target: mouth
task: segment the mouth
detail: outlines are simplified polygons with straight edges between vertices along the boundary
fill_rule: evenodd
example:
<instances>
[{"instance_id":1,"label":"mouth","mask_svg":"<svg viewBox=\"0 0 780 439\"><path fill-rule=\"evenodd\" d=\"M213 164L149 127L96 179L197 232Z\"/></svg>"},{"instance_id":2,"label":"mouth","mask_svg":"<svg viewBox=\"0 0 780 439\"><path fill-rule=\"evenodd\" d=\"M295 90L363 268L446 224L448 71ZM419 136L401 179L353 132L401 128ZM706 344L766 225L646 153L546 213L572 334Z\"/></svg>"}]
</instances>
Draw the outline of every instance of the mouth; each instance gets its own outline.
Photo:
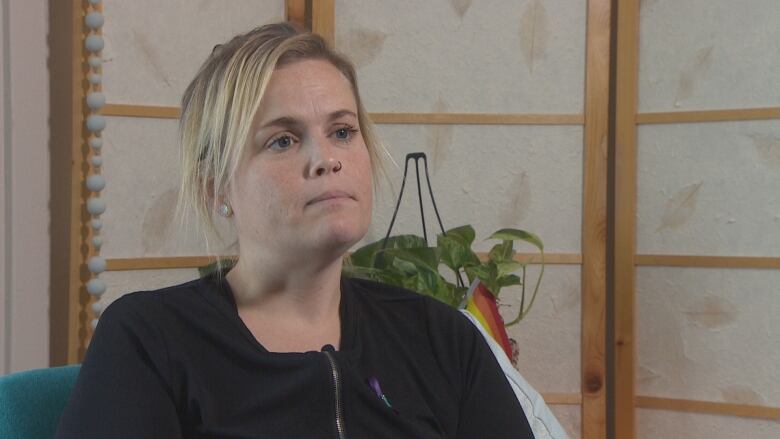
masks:
<instances>
[{"instance_id":1,"label":"mouth","mask_svg":"<svg viewBox=\"0 0 780 439\"><path fill-rule=\"evenodd\" d=\"M343 191L327 191L317 196L306 203L307 206L322 202L329 201L354 200L354 197L348 193Z\"/></svg>"}]
</instances>

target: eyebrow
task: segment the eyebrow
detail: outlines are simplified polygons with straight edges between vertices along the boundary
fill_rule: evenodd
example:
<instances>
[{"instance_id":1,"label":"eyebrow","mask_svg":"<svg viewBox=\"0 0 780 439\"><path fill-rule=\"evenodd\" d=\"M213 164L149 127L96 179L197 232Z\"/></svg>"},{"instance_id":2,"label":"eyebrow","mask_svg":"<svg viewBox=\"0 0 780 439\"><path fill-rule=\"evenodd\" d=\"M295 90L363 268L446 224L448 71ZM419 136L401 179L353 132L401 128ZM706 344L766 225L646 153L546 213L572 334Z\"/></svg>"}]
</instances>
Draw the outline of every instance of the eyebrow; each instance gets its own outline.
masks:
<instances>
[{"instance_id":1,"label":"eyebrow","mask_svg":"<svg viewBox=\"0 0 780 439\"><path fill-rule=\"evenodd\" d=\"M299 127L302 123L298 119L288 116L284 116L272 120L264 124L260 128L262 129L274 126L279 127ZM345 116L351 116L357 118L356 113L350 110L344 109L330 113L326 121L331 122Z\"/></svg>"}]
</instances>

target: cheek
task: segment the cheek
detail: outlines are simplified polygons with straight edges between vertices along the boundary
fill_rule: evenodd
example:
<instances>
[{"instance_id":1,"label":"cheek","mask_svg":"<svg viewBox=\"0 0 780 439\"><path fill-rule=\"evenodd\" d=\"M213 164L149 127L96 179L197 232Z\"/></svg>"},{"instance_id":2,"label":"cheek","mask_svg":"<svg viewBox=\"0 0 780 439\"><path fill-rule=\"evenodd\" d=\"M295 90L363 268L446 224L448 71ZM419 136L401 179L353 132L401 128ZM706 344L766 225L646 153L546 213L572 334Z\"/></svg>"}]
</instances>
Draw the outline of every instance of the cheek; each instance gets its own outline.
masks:
<instances>
[{"instance_id":1,"label":"cheek","mask_svg":"<svg viewBox=\"0 0 780 439\"><path fill-rule=\"evenodd\" d=\"M372 215L373 201L373 176L370 159L367 152L366 153L365 161L363 165L360 182L363 189L363 196L365 200L365 206L366 216L370 219Z\"/></svg>"},{"instance_id":2,"label":"cheek","mask_svg":"<svg viewBox=\"0 0 780 439\"><path fill-rule=\"evenodd\" d=\"M358 178L360 186L365 198L369 203L372 201L373 185L370 157L367 150L365 150L358 160Z\"/></svg>"},{"instance_id":3,"label":"cheek","mask_svg":"<svg viewBox=\"0 0 780 439\"><path fill-rule=\"evenodd\" d=\"M283 207L291 204L293 194L291 190L292 182L289 174L284 173L273 167L256 167L246 174L239 182L238 194L241 210L260 221L264 219L270 220L274 217L280 215L284 209Z\"/></svg>"}]
</instances>

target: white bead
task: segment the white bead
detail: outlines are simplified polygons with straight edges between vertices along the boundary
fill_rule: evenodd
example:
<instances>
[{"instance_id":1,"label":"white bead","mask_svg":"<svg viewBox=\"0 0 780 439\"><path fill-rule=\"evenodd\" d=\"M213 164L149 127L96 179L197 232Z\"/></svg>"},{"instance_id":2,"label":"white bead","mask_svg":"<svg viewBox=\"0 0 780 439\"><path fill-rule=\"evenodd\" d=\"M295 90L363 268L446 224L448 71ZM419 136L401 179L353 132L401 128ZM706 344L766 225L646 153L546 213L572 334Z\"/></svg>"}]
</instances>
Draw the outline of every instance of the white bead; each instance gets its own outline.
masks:
<instances>
[{"instance_id":1,"label":"white bead","mask_svg":"<svg viewBox=\"0 0 780 439\"><path fill-rule=\"evenodd\" d=\"M101 302L93 302L91 306L91 308L93 312L96 316L98 316L102 313L103 309L103 306Z\"/></svg>"},{"instance_id":2,"label":"white bead","mask_svg":"<svg viewBox=\"0 0 780 439\"><path fill-rule=\"evenodd\" d=\"M86 125L88 130L95 132L100 132L105 128L106 124L106 119L101 115L90 115L87 119Z\"/></svg>"},{"instance_id":3,"label":"white bead","mask_svg":"<svg viewBox=\"0 0 780 439\"><path fill-rule=\"evenodd\" d=\"M95 296L99 296L103 294L106 290L106 286L104 282L98 278L93 278L88 281L86 286L87 292L91 295Z\"/></svg>"},{"instance_id":4,"label":"white bead","mask_svg":"<svg viewBox=\"0 0 780 439\"><path fill-rule=\"evenodd\" d=\"M98 256L94 256L89 259L88 264L88 270L94 274L98 274L106 270L106 260L103 258Z\"/></svg>"},{"instance_id":5,"label":"white bead","mask_svg":"<svg viewBox=\"0 0 780 439\"><path fill-rule=\"evenodd\" d=\"M90 324L93 330L93 332L96 328L98 324L99 320L96 318L97 319L93 319Z\"/></svg>"},{"instance_id":6,"label":"white bead","mask_svg":"<svg viewBox=\"0 0 780 439\"><path fill-rule=\"evenodd\" d=\"M100 52L104 47L104 41L101 35L93 35L88 36L85 40L85 47L88 51L93 52Z\"/></svg>"},{"instance_id":7,"label":"white bead","mask_svg":"<svg viewBox=\"0 0 780 439\"><path fill-rule=\"evenodd\" d=\"M86 98L86 103L89 108L95 110L102 108L106 104L106 99L104 94L99 92L90 92Z\"/></svg>"},{"instance_id":8,"label":"white bead","mask_svg":"<svg viewBox=\"0 0 780 439\"><path fill-rule=\"evenodd\" d=\"M88 60L88 62L89 66L95 69L101 67L102 63L103 62L101 58L96 56L90 56Z\"/></svg>"},{"instance_id":9,"label":"white bead","mask_svg":"<svg viewBox=\"0 0 780 439\"><path fill-rule=\"evenodd\" d=\"M86 180L86 186L90 191L94 192L98 192L104 189L105 185L105 179L102 175L98 174L94 174L88 176Z\"/></svg>"},{"instance_id":10,"label":"white bead","mask_svg":"<svg viewBox=\"0 0 780 439\"><path fill-rule=\"evenodd\" d=\"M102 157L98 155L93 155L90 160L92 165L95 167L99 167L102 165L103 161Z\"/></svg>"},{"instance_id":11,"label":"white bead","mask_svg":"<svg viewBox=\"0 0 780 439\"><path fill-rule=\"evenodd\" d=\"M103 145L103 141L101 137L91 137L89 141L89 145L94 149L100 149Z\"/></svg>"},{"instance_id":12,"label":"white bead","mask_svg":"<svg viewBox=\"0 0 780 439\"><path fill-rule=\"evenodd\" d=\"M102 237L100 236L93 236L92 241L92 246L97 250L99 250L101 248L102 244Z\"/></svg>"},{"instance_id":13,"label":"white bead","mask_svg":"<svg viewBox=\"0 0 780 439\"><path fill-rule=\"evenodd\" d=\"M102 76L96 73L90 73L88 76L88 81L93 85L98 85L102 83Z\"/></svg>"},{"instance_id":14,"label":"white bead","mask_svg":"<svg viewBox=\"0 0 780 439\"><path fill-rule=\"evenodd\" d=\"M85 19L85 23L87 27L94 30L99 28L104 25L104 20L103 16L100 12L94 11L86 15Z\"/></svg>"},{"instance_id":15,"label":"white bead","mask_svg":"<svg viewBox=\"0 0 780 439\"><path fill-rule=\"evenodd\" d=\"M87 210L90 214L95 215L100 215L105 211L106 207L106 201L98 197L92 197L87 200Z\"/></svg>"},{"instance_id":16,"label":"white bead","mask_svg":"<svg viewBox=\"0 0 780 439\"><path fill-rule=\"evenodd\" d=\"M101 229L103 224L101 220L99 219L92 219L91 222L91 226L93 230L97 230L96 231Z\"/></svg>"}]
</instances>

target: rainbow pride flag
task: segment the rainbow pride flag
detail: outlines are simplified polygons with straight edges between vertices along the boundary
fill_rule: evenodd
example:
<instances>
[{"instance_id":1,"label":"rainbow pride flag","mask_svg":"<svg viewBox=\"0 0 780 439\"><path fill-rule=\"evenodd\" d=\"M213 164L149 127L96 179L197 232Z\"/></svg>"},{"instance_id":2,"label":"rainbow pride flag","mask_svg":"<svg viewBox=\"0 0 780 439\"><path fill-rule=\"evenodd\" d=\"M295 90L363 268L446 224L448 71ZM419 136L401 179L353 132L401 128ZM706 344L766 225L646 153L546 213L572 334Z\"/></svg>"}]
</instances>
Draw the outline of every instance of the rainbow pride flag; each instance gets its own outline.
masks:
<instances>
[{"instance_id":1,"label":"rainbow pride flag","mask_svg":"<svg viewBox=\"0 0 780 439\"><path fill-rule=\"evenodd\" d=\"M465 309L474 316L491 336L502 348L510 360L512 357L512 351L504 324L503 319L499 313L495 298L482 282L476 277L466 294L465 302L466 304Z\"/></svg>"}]
</instances>

